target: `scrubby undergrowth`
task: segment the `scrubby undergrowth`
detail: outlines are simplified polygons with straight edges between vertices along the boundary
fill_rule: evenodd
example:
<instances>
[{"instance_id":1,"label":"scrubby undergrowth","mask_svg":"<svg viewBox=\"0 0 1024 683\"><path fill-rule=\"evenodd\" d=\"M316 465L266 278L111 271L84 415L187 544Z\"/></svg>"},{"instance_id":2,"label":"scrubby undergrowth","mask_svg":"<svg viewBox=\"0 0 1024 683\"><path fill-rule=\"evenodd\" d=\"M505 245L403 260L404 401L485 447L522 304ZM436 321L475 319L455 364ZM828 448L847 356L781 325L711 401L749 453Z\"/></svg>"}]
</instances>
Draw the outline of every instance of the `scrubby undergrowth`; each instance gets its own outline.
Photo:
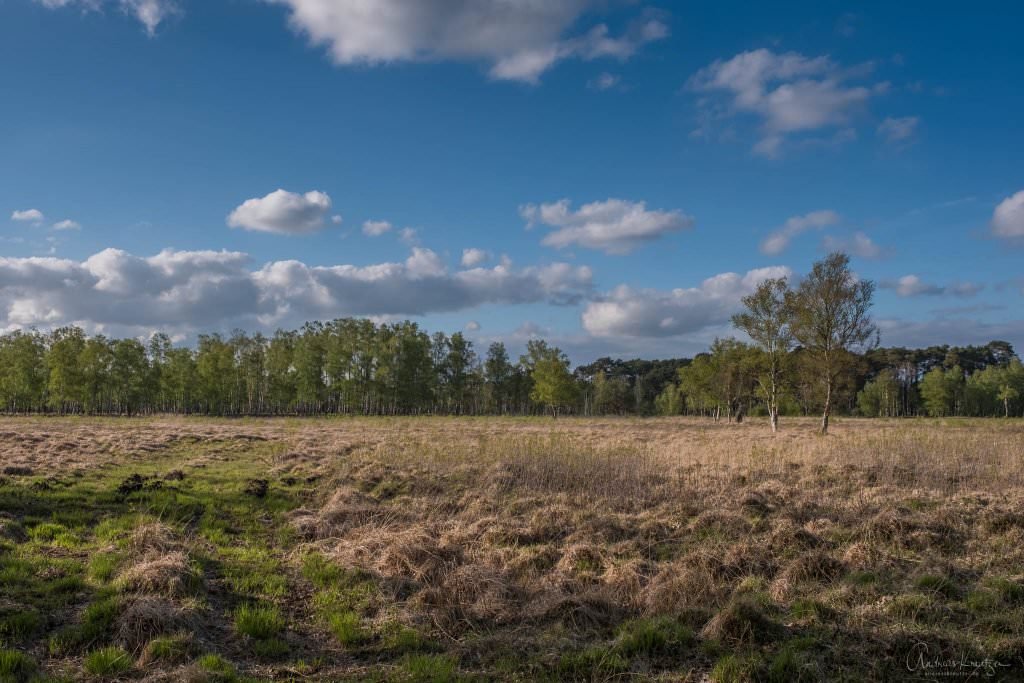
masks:
<instances>
[{"instance_id":1,"label":"scrubby undergrowth","mask_svg":"<svg viewBox=\"0 0 1024 683\"><path fill-rule=\"evenodd\" d=\"M852 681L961 676L1024 679L1024 424L1011 422L843 422L825 439L813 435L814 424L792 422L775 438L757 423L731 425L689 420L376 420L120 421L4 420L0 440L5 453L0 482L0 681L57 680L580 680Z\"/></svg>"}]
</instances>

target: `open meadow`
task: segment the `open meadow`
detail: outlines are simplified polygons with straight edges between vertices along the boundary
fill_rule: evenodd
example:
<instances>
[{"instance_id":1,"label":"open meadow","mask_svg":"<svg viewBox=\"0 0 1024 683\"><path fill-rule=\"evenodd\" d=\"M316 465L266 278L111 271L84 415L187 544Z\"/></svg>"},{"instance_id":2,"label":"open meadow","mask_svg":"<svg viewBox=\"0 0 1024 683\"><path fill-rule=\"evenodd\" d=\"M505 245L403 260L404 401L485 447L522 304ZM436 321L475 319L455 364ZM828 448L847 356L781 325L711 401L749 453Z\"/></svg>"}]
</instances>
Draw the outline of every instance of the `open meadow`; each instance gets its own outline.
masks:
<instances>
[{"instance_id":1,"label":"open meadow","mask_svg":"<svg viewBox=\"0 0 1024 683\"><path fill-rule=\"evenodd\" d=\"M519 419L515 418L191 419L7 418L0 425L0 680L600 681L830 681L1024 678L1024 422L1017 420L838 420L827 437L817 436L817 421L785 419L777 436L759 419L738 425L691 418Z\"/></svg>"}]
</instances>

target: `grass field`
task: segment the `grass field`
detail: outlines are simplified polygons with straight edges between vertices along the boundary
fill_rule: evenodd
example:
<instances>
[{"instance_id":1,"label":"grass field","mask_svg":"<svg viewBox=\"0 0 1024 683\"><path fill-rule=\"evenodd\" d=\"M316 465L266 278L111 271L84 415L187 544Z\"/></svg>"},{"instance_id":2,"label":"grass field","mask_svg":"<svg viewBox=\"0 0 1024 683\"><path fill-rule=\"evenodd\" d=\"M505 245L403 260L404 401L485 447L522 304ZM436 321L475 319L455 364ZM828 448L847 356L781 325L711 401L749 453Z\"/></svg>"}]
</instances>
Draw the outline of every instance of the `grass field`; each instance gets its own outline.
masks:
<instances>
[{"instance_id":1,"label":"grass field","mask_svg":"<svg viewBox=\"0 0 1024 683\"><path fill-rule=\"evenodd\" d=\"M453 680L804 681L1024 679L1024 422L838 420L827 439L815 435L815 421L785 421L778 437L756 420L738 425L686 419L381 419L312 420L92 419L4 419L0 427L0 681L136 679L178 681L289 680L449 681Z\"/></svg>"}]
</instances>

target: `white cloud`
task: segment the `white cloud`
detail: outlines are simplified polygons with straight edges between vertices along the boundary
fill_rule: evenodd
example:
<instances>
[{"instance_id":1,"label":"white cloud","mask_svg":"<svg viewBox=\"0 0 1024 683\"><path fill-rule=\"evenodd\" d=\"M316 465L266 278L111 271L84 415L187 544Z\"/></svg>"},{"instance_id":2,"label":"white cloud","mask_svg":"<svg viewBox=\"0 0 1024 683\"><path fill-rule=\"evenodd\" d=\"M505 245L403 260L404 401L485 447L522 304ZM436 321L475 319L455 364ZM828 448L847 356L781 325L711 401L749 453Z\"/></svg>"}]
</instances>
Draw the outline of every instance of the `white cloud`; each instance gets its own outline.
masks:
<instances>
[{"instance_id":1,"label":"white cloud","mask_svg":"<svg viewBox=\"0 0 1024 683\"><path fill-rule=\"evenodd\" d=\"M82 227L78 222L70 219L66 219L58 222L54 223L53 228L60 231L73 230L78 230Z\"/></svg>"},{"instance_id":2,"label":"white cloud","mask_svg":"<svg viewBox=\"0 0 1024 683\"><path fill-rule=\"evenodd\" d=\"M874 94L885 91L887 84L880 83L873 86L849 85L847 81L865 69L844 70L825 56L810 58L794 52L778 54L765 48L741 53L728 60L718 60L697 72L689 81L689 87L700 92L726 92L730 98L728 111L702 115L704 122L737 113L754 114L762 123L761 137L752 150L757 154L770 157L777 156L788 135L845 126L852 114ZM703 110L715 112L716 103L711 99L700 103Z\"/></svg>"},{"instance_id":3,"label":"white cloud","mask_svg":"<svg viewBox=\"0 0 1024 683\"><path fill-rule=\"evenodd\" d=\"M339 65L452 60L488 63L491 77L533 83L554 64L569 57L590 60L605 57L627 60L644 44L666 37L669 29L655 14L647 14L633 23L621 36L611 36L607 25L598 24L581 34L565 36L587 12L601 5L597 0L288 0L268 0L290 8L289 24L316 45L325 46L334 62Z\"/></svg>"},{"instance_id":4,"label":"white cloud","mask_svg":"<svg viewBox=\"0 0 1024 683\"><path fill-rule=\"evenodd\" d=\"M158 328L174 334L188 334L204 330L226 330L236 327L270 330L279 325L297 325L305 320L343 316L410 316L467 310L483 304L577 303L591 291L592 274L588 268L559 263L543 266L516 268L506 261L494 267L448 271L437 253L417 247L404 262L367 265L310 266L295 260L274 261L254 269L245 253L222 251L163 251L151 257L140 257L121 250L107 248L83 261L54 258L0 258L0 328L78 323L91 330L117 334L138 334Z\"/></svg>"},{"instance_id":5,"label":"white cloud","mask_svg":"<svg viewBox=\"0 0 1024 683\"><path fill-rule=\"evenodd\" d=\"M635 202L618 199L611 199L585 204L576 211L571 211L571 203L567 198L557 202L538 205L531 204L520 206L520 214L528 223L528 229L540 223L557 229L543 237L542 243L548 246L562 248L574 245L601 250L610 254L626 254L640 246L663 236L692 227L694 220L680 211L647 210L644 202Z\"/></svg>"},{"instance_id":6,"label":"white cloud","mask_svg":"<svg viewBox=\"0 0 1024 683\"><path fill-rule=\"evenodd\" d=\"M402 243L411 246L418 245L420 241L417 230L413 228L406 227L399 231L399 238Z\"/></svg>"},{"instance_id":7,"label":"white cloud","mask_svg":"<svg viewBox=\"0 0 1024 683\"><path fill-rule=\"evenodd\" d=\"M811 229L820 229L837 224L840 220L840 216L832 210L819 210L802 215L790 217L782 227L772 233L762 241L760 248L761 252L770 255L776 255L784 251L789 245L793 238Z\"/></svg>"},{"instance_id":8,"label":"white cloud","mask_svg":"<svg viewBox=\"0 0 1024 683\"><path fill-rule=\"evenodd\" d=\"M327 194L317 191L312 191L300 194L279 189L261 198L253 198L245 201L228 215L227 222L230 227L254 231L282 234L309 234L317 231L323 226L325 217L331 209L331 199Z\"/></svg>"},{"instance_id":9,"label":"white cloud","mask_svg":"<svg viewBox=\"0 0 1024 683\"><path fill-rule=\"evenodd\" d=\"M331 217L331 222L336 225L339 225L343 223L343 217L340 215L336 214Z\"/></svg>"},{"instance_id":10,"label":"white cloud","mask_svg":"<svg viewBox=\"0 0 1024 683\"><path fill-rule=\"evenodd\" d=\"M29 222L35 225L41 224L46 219L43 213L37 209L31 208L32 209L20 210L15 210L11 215L12 220L20 222Z\"/></svg>"},{"instance_id":11,"label":"white cloud","mask_svg":"<svg viewBox=\"0 0 1024 683\"><path fill-rule=\"evenodd\" d=\"M589 82L588 84L591 88L603 91L611 89L617 86L621 82L621 78L617 75L606 72L600 74L597 78Z\"/></svg>"},{"instance_id":12,"label":"white cloud","mask_svg":"<svg viewBox=\"0 0 1024 683\"><path fill-rule=\"evenodd\" d=\"M97 11L101 9L104 3L111 4L116 3L123 12L139 21L149 36L154 36L159 25L172 16L179 13L180 9L173 0L35 0L40 4L50 9L56 9L73 6L78 7L85 11Z\"/></svg>"},{"instance_id":13,"label":"white cloud","mask_svg":"<svg viewBox=\"0 0 1024 683\"><path fill-rule=\"evenodd\" d=\"M879 283L881 288L895 291L899 296L904 297L951 295L961 297L969 297L974 296L982 290L984 286L968 282L956 282L943 286L925 282L919 276L911 274L895 279L885 279Z\"/></svg>"},{"instance_id":14,"label":"white cloud","mask_svg":"<svg viewBox=\"0 0 1024 683\"><path fill-rule=\"evenodd\" d=\"M466 323L464 329L469 332L476 332L480 330L481 326L479 322L473 320Z\"/></svg>"},{"instance_id":15,"label":"white cloud","mask_svg":"<svg viewBox=\"0 0 1024 683\"><path fill-rule=\"evenodd\" d=\"M471 268L479 265L487 261L491 258L491 254L484 250L476 248L468 248L463 250L461 260L462 266Z\"/></svg>"},{"instance_id":16,"label":"white cloud","mask_svg":"<svg viewBox=\"0 0 1024 683\"><path fill-rule=\"evenodd\" d=\"M169 0L120 0L120 5L124 11L142 23L148 35L153 36L159 25L172 15L179 11L177 6Z\"/></svg>"},{"instance_id":17,"label":"white cloud","mask_svg":"<svg viewBox=\"0 0 1024 683\"><path fill-rule=\"evenodd\" d=\"M363 234L368 236L375 237L380 236L392 230L393 227L391 223L384 221L367 220L363 223L362 230Z\"/></svg>"},{"instance_id":18,"label":"white cloud","mask_svg":"<svg viewBox=\"0 0 1024 683\"><path fill-rule=\"evenodd\" d=\"M713 326L725 324L740 306L740 299L753 291L760 282L769 278L788 277L792 274L788 268L776 266L748 271L745 275L725 273L704 280L699 287L667 291L647 289L640 290L621 285L599 300L588 303L582 315L583 328L596 337L671 337L696 333Z\"/></svg>"},{"instance_id":19,"label":"white cloud","mask_svg":"<svg viewBox=\"0 0 1024 683\"><path fill-rule=\"evenodd\" d=\"M1024 189L1001 201L994 211L991 225L993 235L1000 238L1015 240L1024 240Z\"/></svg>"},{"instance_id":20,"label":"white cloud","mask_svg":"<svg viewBox=\"0 0 1024 683\"><path fill-rule=\"evenodd\" d=\"M914 136L919 122L919 118L914 116L906 117L886 117L877 128L878 135L884 137L888 143L896 143L905 141Z\"/></svg>"},{"instance_id":21,"label":"white cloud","mask_svg":"<svg viewBox=\"0 0 1024 683\"><path fill-rule=\"evenodd\" d=\"M884 250L862 231L857 231L849 238L843 238L827 235L822 240L822 250L829 252L841 251L857 257L868 259L881 259L885 254Z\"/></svg>"}]
</instances>

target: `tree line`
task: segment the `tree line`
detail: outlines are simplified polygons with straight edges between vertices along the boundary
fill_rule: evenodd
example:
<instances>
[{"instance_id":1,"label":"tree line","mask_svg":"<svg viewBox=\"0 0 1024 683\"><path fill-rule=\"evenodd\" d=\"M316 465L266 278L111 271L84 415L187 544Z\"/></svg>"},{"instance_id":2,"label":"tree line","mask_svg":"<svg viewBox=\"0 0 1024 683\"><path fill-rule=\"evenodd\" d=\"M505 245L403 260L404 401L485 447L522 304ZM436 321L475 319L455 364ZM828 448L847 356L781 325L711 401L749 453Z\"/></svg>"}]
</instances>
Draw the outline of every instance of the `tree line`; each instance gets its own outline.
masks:
<instances>
[{"instance_id":1,"label":"tree line","mask_svg":"<svg viewBox=\"0 0 1024 683\"><path fill-rule=\"evenodd\" d=\"M271 336L241 332L200 335L194 347L175 345L167 334L156 334L146 341L90 336L78 327L63 327L46 334L31 329L0 335L0 409L10 413L125 415L164 413L219 415L400 415L433 414L480 415L583 414L699 415L740 421L744 415L765 414L775 430L781 415L821 414L823 432L833 411L870 416L954 415L1007 416L1024 414L1024 369L1009 343L996 341L982 347L878 348L876 330L869 315L874 286L853 276L846 256L832 253L794 287L782 279L765 281L743 302L745 310L732 321L751 340L717 339L708 351L690 359L622 361L605 358L573 369L563 351L539 339L529 341L524 354L512 360L504 343L493 342L481 356L463 334L428 333L412 321L381 324L353 318L308 323L298 330L279 330Z\"/></svg>"}]
</instances>

